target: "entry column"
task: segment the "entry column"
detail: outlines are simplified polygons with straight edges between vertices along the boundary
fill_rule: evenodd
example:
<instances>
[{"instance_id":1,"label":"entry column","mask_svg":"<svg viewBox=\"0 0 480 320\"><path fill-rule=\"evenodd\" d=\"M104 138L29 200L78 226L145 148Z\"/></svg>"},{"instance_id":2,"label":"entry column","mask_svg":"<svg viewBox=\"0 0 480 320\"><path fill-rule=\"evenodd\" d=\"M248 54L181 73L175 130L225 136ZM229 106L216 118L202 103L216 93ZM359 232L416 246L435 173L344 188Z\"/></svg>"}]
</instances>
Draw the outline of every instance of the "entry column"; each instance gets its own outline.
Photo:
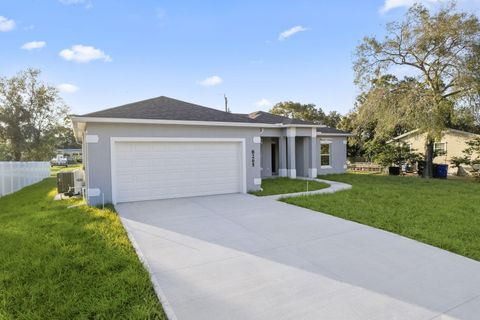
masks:
<instances>
[{"instance_id":1,"label":"entry column","mask_svg":"<svg viewBox=\"0 0 480 320\"><path fill-rule=\"evenodd\" d=\"M278 172L279 176L284 177L288 176L287 175L287 155L286 138L284 137L279 137L279 168Z\"/></svg>"},{"instance_id":2,"label":"entry column","mask_svg":"<svg viewBox=\"0 0 480 320\"><path fill-rule=\"evenodd\" d=\"M309 139L309 158L308 173L310 178L316 178L317 176L317 132L316 128L312 128L312 133L310 138Z\"/></svg>"},{"instance_id":3,"label":"entry column","mask_svg":"<svg viewBox=\"0 0 480 320\"><path fill-rule=\"evenodd\" d=\"M296 169L295 148L295 144L296 128L292 127L293 128L287 128L287 173L288 177L292 178L296 178Z\"/></svg>"}]
</instances>

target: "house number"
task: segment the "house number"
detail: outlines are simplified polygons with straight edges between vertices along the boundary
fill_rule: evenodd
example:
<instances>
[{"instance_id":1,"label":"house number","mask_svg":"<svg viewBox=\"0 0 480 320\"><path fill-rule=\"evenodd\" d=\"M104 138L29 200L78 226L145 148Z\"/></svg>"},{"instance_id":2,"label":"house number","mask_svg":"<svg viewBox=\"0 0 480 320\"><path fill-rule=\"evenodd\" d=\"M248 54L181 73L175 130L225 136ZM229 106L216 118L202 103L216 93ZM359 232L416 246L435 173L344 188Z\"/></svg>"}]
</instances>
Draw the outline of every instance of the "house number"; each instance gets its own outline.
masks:
<instances>
[{"instance_id":1,"label":"house number","mask_svg":"<svg viewBox=\"0 0 480 320\"><path fill-rule=\"evenodd\" d=\"M253 150L251 150L251 164L253 168L255 165L255 151Z\"/></svg>"}]
</instances>

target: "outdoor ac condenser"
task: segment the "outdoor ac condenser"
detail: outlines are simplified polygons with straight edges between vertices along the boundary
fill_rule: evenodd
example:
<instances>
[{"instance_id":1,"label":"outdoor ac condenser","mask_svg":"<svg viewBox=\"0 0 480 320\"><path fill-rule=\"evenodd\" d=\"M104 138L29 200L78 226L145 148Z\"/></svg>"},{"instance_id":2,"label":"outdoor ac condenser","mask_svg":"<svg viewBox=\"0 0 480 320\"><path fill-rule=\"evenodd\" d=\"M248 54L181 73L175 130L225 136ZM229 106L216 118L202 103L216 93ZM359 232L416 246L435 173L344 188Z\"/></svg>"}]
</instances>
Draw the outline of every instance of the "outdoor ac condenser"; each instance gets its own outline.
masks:
<instances>
[{"instance_id":1,"label":"outdoor ac condenser","mask_svg":"<svg viewBox=\"0 0 480 320\"><path fill-rule=\"evenodd\" d=\"M80 194L84 183L83 170L76 169L72 171L60 172L57 173L57 189L58 193L62 193L71 196Z\"/></svg>"}]
</instances>

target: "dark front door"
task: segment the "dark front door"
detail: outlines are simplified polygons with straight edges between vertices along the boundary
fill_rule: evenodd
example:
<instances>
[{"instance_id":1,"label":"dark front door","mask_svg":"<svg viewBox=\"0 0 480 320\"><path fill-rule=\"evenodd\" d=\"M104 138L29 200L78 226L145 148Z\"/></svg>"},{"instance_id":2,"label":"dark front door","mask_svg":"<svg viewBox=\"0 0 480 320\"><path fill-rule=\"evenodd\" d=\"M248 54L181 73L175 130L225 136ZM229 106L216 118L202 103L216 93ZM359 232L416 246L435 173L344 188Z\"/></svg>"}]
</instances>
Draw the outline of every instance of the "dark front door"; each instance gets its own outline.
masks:
<instances>
[{"instance_id":1,"label":"dark front door","mask_svg":"<svg viewBox=\"0 0 480 320\"><path fill-rule=\"evenodd\" d=\"M272 174L277 174L277 145L276 143L272 143L271 146L271 162Z\"/></svg>"}]
</instances>

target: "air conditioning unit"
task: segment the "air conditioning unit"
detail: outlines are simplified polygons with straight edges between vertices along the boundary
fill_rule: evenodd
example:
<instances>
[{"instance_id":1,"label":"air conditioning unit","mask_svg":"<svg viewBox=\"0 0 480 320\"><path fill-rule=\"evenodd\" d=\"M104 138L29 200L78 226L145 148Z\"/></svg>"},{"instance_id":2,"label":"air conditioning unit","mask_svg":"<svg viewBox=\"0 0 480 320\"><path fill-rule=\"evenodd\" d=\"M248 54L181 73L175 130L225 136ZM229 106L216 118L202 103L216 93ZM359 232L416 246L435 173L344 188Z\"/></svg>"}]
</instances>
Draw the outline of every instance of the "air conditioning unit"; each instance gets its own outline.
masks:
<instances>
[{"instance_id":1,"label":"air conditioning unit","mask_svg":"<svg viewBox=\"0 0 480 320\"><path fill-rule=\"evenodd\" d=\"M76 169L76 170L71 171L57 172L57 189L58 193L62 193L66 195L71 196L80 194L84 185L84 175L83 170Z\"/></svg>"}]
</instances>

